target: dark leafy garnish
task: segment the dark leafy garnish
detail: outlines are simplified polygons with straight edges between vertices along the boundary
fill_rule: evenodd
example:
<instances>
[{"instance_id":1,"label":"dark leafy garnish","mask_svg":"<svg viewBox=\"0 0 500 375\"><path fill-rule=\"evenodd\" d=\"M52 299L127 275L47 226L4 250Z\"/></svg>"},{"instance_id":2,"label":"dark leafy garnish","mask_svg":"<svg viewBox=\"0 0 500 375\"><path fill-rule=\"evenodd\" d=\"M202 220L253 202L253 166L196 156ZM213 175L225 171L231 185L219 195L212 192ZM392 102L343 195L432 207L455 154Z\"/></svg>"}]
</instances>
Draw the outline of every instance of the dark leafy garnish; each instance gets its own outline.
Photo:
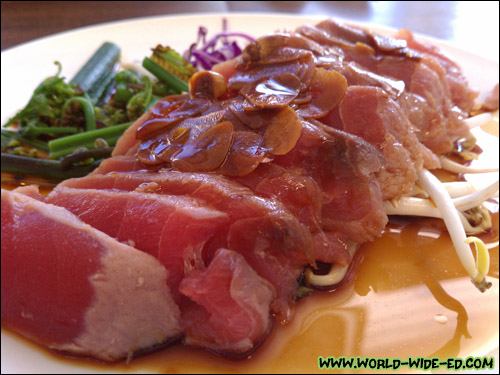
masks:
<instances>
[{"instance_id":1,"label":"dark leafy garnish","mask_svg":"<svg viewBox=\"0 0 500 375\"><path fill-rule=\"evenodd\" d=\"M90 172L105 157L109 157L114 145L126 129L139 117L162 97L178 92L180 81L182 90L187 89L187 83L178 77L173 86L160 80L155 82L133 70L116 71L120 52L119 47L106 41L68 84L61 75L62 65L56 61L58 69L55 75L46 79L37 87L25 108L20 111L3 126L8 129L2 129L2 171L20 175L33 175L55 179L64 179ZM175 51L168 49L159 49L158 53L173 64L178 58L183 59Z\"/></svg>"},{"instance_id":2,"label":"dark leafy garnish","mask_svg":"<svg viewBox=\"0 0 500 375\"><path fill-rule=\"evenodd\" d=\"M25 108L19 112L4 125L4 127L9 127L16 124L21 134L36 127L40 127L45 128L63 126L63 109L66 102L73 98L83 95L83 93L76 85L66 83L60 75L62 67L60 63L56 62L58 70L55 76L45 79L35 90L31 98Z\"/></svg>"}]
</instances>

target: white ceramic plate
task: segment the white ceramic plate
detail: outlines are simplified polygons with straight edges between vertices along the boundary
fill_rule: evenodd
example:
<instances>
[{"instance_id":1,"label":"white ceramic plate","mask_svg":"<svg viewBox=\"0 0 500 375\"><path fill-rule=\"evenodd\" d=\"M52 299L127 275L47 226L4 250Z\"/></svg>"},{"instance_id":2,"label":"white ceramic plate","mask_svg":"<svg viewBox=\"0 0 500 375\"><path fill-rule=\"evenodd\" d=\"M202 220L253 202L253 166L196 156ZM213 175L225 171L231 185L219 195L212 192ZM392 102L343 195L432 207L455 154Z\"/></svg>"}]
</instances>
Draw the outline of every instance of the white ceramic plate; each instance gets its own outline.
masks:
<instances>
[{"instance_id":1,"label":"white ceramic plate","mask_svg":"<svg viewBox=\"0 0 500 375\"><path fill-rule=\"evenodd\" d=\"M111 41L122 47L122 55L126 60L139 62L150 53L150 49L159 43L169 45L182 53L196 39L198 27L202 25L207 27L211 35L220 30L222 17L228 17L229 29L248 33L256 37L281 29L291 30L305 23L314 23L324 17L309 17L305 18L285 15L264 15L246 14L212 15L199 15L159 17L118 22L85 28L48 37L24 44L2 53L1 72L1 118L2 124L18 110L25 105L36 86L45 78L52 75L57 71L53 61L61 61L63 68L63 76L71 78L92 53L105 41ZM1 343L1 373L62 373L104 372L105 368L82 367L81 362L57 361L43 351L9 334L2 330ZM498 81L499 69L498 62L493 62L441 42L428 38L439 44L454 58L460 63L473 86L485 93ZM390 34L393 30L384 27L369 25L369 27L379 32ZM232 364L228 371L235 371ZM495 339L498 347L498 332ZM117 370L110 367L110 373ZM283 371L290 371L284 367ZM478 293L477 298L482 298Z\"/></svg>"}]
</instances>

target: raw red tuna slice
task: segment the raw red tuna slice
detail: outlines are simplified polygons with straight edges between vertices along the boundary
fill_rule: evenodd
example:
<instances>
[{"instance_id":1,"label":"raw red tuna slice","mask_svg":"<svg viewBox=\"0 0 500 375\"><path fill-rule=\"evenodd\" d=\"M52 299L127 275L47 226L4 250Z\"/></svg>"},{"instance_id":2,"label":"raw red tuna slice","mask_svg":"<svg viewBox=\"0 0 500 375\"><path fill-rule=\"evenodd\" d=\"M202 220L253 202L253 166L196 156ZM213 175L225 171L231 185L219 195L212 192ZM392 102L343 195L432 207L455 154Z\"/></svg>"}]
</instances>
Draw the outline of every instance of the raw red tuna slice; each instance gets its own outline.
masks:
<instances>
[{"instance_id":1,"label":"raw red tuna slice","mask_svg":"<svg viewBox=\"0 0 500 375\"><path fill-rule=\"evenodd\" d=\"M322 232L322 231L315 234L313 237L315 248L316 259L321 262L328 263L333 263L342 265L346 265L350 263L351 257L347 249L348 241L345 236L338 232Z\"/></svg>"},{"instance_id":2,"label":"raw red tuna slice","mask_svg":"<svg viewBox=\"0 0 500 375\"><path fill-rule=\"evenodd\" d=\"M478 93L469 87L466 79L457 63L444 54L437 46L425 43L414 38L413 34L408 29L401 29L395 37L403 39L407 42L409 47L415 50L432 56L438 60L441 65L445 68L447 74L446 76L452 97L454 103L460 107L464 111L468 112L473 108L474 100L477 97Z\"/></svg>"},{"instance_id":3,"label":"raw red tuna slice","mask_svg":"<svg viewBox=\"0 0 500 375\"><path fill-rule=\"evenodd\" d=\"M217 174L191 173L166 170L162 170L157 173L110 173L106 175L92 175L76 179L70 179L62 182L59 186L87 189L114 189L128 191L136 190L149 193L179 195L186 195L201 201L205 205L227 213L233 222L243 219L270 216L275 222L276 230L281 231L287 227L286 234L279 246L293 258L300 262L314 261L310 249L310 239L307 235L308 231L299 222L280 202L274 199L267 199L256 196L254 192L237 182Z\"/></svg>"},{"instance_id":4,"label":"raw red tuna slice","mask_svg":"<svg viewBox=\"0 0 500 375\"><path fill-rule=\"evenodd\" d=\"M162 344L181 333L179 309L173 300L166 282L167 273L164 267L154 258L127 245L120 243L83 222L63 208L41 202L23 194L2 190L1 219L2 223L1 246L1 304L2 324L50 348L78 355L86 355L108 361L130 356L133 352Z\"/></svg>"},{"instance_id":5,"label":"raw red tuna slice","mask_svg":"<svg viewBox=\"0 0 500 375\"><path fill-rule=\"evenodd\" d=\"M293 170L288 170L275 164L261 164L255 171L236 180L249 187L257 193L265 197L274 197L279 200L304 224L308 227L312 235L315 260L327 263L338 263L344 265L350 261L350 257L347 251L347 240L340 233L332 232L323 232L321 224L322 220L321 215L323 194L317 183L309 176L295 174Z\"/></svg>"},{"instance_id":6,"label":"raw red tuna slice","mask_svg":"<svg viewBox=\"0 0 500 375\"><path fill-rule=\"evenodd\" d=\"M376 87L382 89L388 97L397 103L390 103L392 101L387 99L383 102L389 102L389 110L395 114L390 117L396 120L401 117L399 122L389 122L388 124L400 125L401 130L414 134L411 125L408 124L408 117L410 113L414 95L405 92L406 86L402 80L396 80L389 77L377 74L365 68L354 62L345 63L337 62L326 65L327 68L337 70L345 76L350 86L368 86L372 88ZM411 153L419 155L423 160L424 167L428 169L434 169L440 167L439 159L423 144L417 141L417 150ZM328 125L343 130L344 126L340 117L338 106L326 116L319 120ZM419 168L420 160L418 162L417 168ZM381 102L381 108L385 104ZM350 132L347 128L346 131Z\"/></svg>"},{"instance_id":7,"label":"raw red tuna slice","mask_svg":"<svg viewBox=\"0 0 500 375\"><path fill-rule=\"evenodd\" d=\"M122 191L87 189L78 189L59 186L48 195L47 202L63 207L79 217L82 221L122 242L132 244L136 248L149 254L160 260L169 272L168 284L178 303L180 303L178 288L180 282L192 269L204 267L202 256L206 244L213 238L227 234L230 219L226 213L204 207L195 199L182 196L161 195Z\"/></svg>"},{"instance_id":8,"label":"raw red tuna slice","mask_svg":"<svg viewBox=\"0 0 500 375\"><path fill-rule=\"evenodd\" d=\"M304 26L299 29L299 33L325 46L343 47L342 53L345 62L353 61L370 71L379 75L403 81L405 85L405 92L400 98L400 103L407 112L412 125L419 129L417 136L423 144L437 154L451 152L454 141L464 136L468 131L463 121L464 113L472 104L475 94L467 88L465 79L455 64L451 62L435 49L428 48L414 41L411 36L402 34L407 40L400 39L382 38L359 29L351 28L331 20L326 20L315 26ZM410 50L407 45L418 50ZM461 109L455 105L461 105Z\"/></svg>"},{"instance_id":9,"label":"raw red tuna slice","mask_svg":"<svg viewBox=\"0 0 500 375\"><path fill-rule=\"evenodd\" d=\"M113 151L112 156L125 155L132 148L137 144L136 134L137 130L141 124L148 120L151 116L151 110L149 110L136 120L122 135L117 142Z\"/></svg>"},{"instance_id":10,"label":"raw red tuna slice","mask_svg":"<svg viewBox=\"0 0 500 375\"><path fill-rule=\"evenodd\" d=\"M184 321L186 316L191 317L199 308L180 294L184 290L178 286L186 284L186 276L190 281L197 275L196 279L206 293L217 293L219 309L212 311L211 321L225 321L232 318L237 319L240 326L228 325L222 332L218 329L212 330L210 341L196 343L204 347L236 353L243 353L253 348L254 343L266 332L268 325L269 305L275 295L274 288L271 284L257 275L244 260L242 256L232 251L224 250L232 254L229 260L221 262L220 258L225 258L219 250L215 256L203 256L209 242L226 244L229 218L226 213L204 207L195 199L189 197L152 194L113 190L77 189L59 186L46 198L49 202L66 208L77 215L84 221L121 241L133 243L136 248L157 257L169 272L168 285L180 307ZM225 285L220 285L214 278L222 277L223 272L234 274L231 290L242 284L251 289L256 295L242 296L244 305L235 317L235 310L219 307L234 305L233 298L238 299L238 292L228 295L224 293ZM203 320L202 325L191 329L190 335L194 337L204 337L210 324ZM222 341L226 343L219 347L214 343ZM207 271L204 258L209 258ZM189 293L184 293L189 299L194 297ZM188 345L195 345L188 339Z\"/></svg>"},{"instance_id":11,"label":"raw red tuna slice","mask_svg":"<svg viewBox=\"0 0 500 375\"><path fill-rule=\"evenodd\" d=\"M266 163L260 165L255 171L248 175L237 178L237 181L252 189L258 194L262 196L275 198L281 202L304 224L312 231L317 230L321 228L321 215L322 197L323 193L318 185L312 177L296 174L293 170L289 170L273 163Z\"/></svg>"},{"instance_id":12,"label":"raw red tuna slice","mask_svg":"<svg viewBox=\"0 0 500 375\"><path fill-rule=\"evenodd\" d=\"M488 111L494 111L499 109L499 83L496 83L495 85L490 91L487 95L481 107L481 109Z\"/></svg>"},{"instance_id":13,"label":"raw red tuna slice","mask_svg":"<svg viewBox=\"0 0 500 375\"><path fill-rule=\"evenodd\" d=\"M39 190L39 186L37 185L26 185L24 186L20 186L13 190L14 192L22 194L30 197L40 201L44 201L45 198L42 196Z\"/></svg>"},{"instance_id":14,"label":"raw red tuna slice","mask_svg":"<svg viewBox=\"0 0 500 375\"><path fill-rule=\"evenodd\" d=\"M199 346L227 354L243 355L254 348L254 344L264 339L270 328L269 309L270 302L274 297L274 288L270 283L258 275L239 253L225 249L219 249L207 269L203 270L195 270L181 282L180 291L187 296L194 302L183 316L183 323L186 333L185 341L189 345Z\"/></svg>"},{"instance_id":15,"label":"raw red tuna slice","mask_svg":"<svg viewBox=\"0 0 500 375\"><path fill-rule=\"evenodd\" d=\"M382 159L379 151L359 137L329 127L317 121L303 121L303 132L295 148L287 154L275 157L275 163L303 175L312 177L323 193L321 218L322 228L327 231L337 231L346 235L349 240L356 242L370 241L380 234L387 222L387 217L383 208L380 187L374 174L380 170Z\"/></svg>"},{"instance_id":16,"label":"raw red tuna slice","mask_svg":"<svg viewBox=\"0 0 500 375\"><path fill-rule=\"evenodd\" d=\"M379 88L363 86L350 86L340 105L340 115L344 131L361 137L376 147L383 153L385 161L377 175L382 191L384 200L394 199L410 191L417 180L417 172L421 170L423 162L418 139L411 130L408 119L397 103L390 98L386 92Z\"/></svg>"},{"instance_id":17,"label":"raw red tuna slice","mask_svg":"<svg viewBox=\"0 0 500 375\"><path fill-rule=\"evenodd\" d=\"M146 170L150 171L154 171L160 169L153 166L146 166L140 163L135 155L119 155L103 160L98 167L90 174L106 174L110 172L126 172Z\"/></svg>"},{"instance_id":18,"label":"raw red tuna slice","mask_svg":"<svg viewBox=\"0 0 500 375\"><path fill-rule=\"evenodd\" d=\"M78 179L67 180L59 185L84 189L114 189L128 191L136 190L156 194L188 195L217 210L227 213L231 221L228 233L226 238L219 237L208 244L204 252L205 264L209 264L217 248L225 247L240 253L259 275L272 282L277 291L277 297L272 306L273 311L285 319L290 318L290 308L297 286L297 279L300 275L305 264L314 263L314 255L310 231L277 200L256 196L253 191L236 182L216 174L188 173L162 170L158 173L112 173L105 175L93 175Z\"/></svg>"}]
</instances>

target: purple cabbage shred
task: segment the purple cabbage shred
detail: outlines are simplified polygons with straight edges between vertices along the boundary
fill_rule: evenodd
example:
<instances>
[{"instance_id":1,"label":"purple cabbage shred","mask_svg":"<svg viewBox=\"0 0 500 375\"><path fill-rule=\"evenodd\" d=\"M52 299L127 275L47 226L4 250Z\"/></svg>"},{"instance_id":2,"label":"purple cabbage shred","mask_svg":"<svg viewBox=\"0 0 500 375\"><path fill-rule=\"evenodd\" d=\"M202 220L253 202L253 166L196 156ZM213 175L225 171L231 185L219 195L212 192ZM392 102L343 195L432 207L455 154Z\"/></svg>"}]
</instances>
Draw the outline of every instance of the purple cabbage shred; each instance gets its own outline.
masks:
<instances>
[{"instance_id":1,"label":"purple cabbage shred","mask_svg":"<svg viewBox=\"0 0 500 375\"><path fill-rule=\"evenodd\" d=\"M199 27L198 32L197 41L191 45L189 49L183 53L183 57L192 64L195 68L209 70L216 64L233 59L241 54L242 50L238 45L237 41L231 39L236 38L243 38L250 42L254 41L254 38L247 34L236 32L227 32L227 20L223 18L223 28L222 32L218 33L207 41L208 30L202 26Z\"/></svg>"}]
</instances>

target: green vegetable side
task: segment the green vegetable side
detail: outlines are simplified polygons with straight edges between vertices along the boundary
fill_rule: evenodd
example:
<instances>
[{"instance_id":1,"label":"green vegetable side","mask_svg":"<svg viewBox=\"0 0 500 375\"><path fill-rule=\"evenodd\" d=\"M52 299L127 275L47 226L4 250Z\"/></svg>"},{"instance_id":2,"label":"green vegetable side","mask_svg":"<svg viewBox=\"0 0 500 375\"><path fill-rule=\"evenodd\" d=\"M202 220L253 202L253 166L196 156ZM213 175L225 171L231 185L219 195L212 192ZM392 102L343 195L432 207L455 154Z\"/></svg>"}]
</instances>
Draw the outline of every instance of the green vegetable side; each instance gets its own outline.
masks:
<instances>
[{"instance_id":1,"label":"green vegetable side","mask_svg":"<svg viewBox=\"0 0 500 375\"><path fill-rule=\"evenodd\" d=\"M61 76L62 66L56 61L57 69L55 76L45 79L35 90L27 105L4 125L1 132L1 147L2 182L10 178L5 172L14 176L16 181L21 176L32 176L45 178L49 183L56 183L64 179L86 175L99 165L100 161L110 155L116 142L126 129L140 116L163 97L188 91L187 81L196 70L177 53L167 47L157 46L153 51L153 57L144 59L143 66L158 79L152 79L133 70L119 70L120 48L115 44L106 41L93 55L69 83Z\"/></svg>"}]
</instances>

